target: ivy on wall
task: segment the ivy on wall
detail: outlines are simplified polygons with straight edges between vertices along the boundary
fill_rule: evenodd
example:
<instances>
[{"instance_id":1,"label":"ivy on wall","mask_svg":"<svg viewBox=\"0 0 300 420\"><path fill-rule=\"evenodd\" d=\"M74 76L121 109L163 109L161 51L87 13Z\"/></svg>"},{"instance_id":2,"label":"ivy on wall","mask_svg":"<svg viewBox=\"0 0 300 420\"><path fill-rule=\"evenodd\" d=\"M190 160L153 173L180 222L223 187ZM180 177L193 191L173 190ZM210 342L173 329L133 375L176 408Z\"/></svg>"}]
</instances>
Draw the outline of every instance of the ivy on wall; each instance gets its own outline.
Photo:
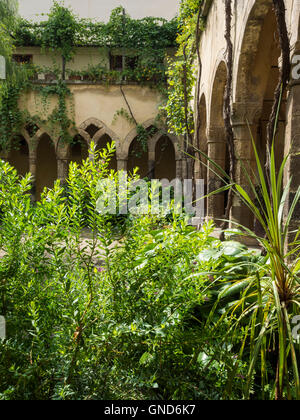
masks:
<instances>
[{"instance_id":1,"label":"ivy on wall","mask_svg":"<svg viewBox=\"0 0 300 420\"><path fill-rule=\"evenodd\" d=\"M194 96L193 89L195 85L196 75L196 60L198 44L198 33L204 29L205 23L199 14L202 6L203 0L181 0L178 22L177 49L175 60L169 62L168 74L168 101L164 109L166 113L169 129L177 135L186 135L191 137L194 130L194 107L192 101Z\"/></svg>"}]
</instances>

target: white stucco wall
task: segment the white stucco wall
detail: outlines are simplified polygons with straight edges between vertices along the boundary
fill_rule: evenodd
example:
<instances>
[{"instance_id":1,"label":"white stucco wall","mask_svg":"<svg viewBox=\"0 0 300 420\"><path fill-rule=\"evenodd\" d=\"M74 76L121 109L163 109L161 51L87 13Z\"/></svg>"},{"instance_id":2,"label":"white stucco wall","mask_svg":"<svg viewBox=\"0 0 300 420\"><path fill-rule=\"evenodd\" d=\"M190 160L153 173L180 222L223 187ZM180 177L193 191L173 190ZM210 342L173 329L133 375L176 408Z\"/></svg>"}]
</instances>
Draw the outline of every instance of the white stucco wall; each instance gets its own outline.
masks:
<instances>
[{"instance_id":1,"label":"white stucco wall","mask_svg":"<svg viewBox=\"0 0 300 420\"><path fill-rule=\"evenodd\" d=\"M142 18L148 16L163 17L169 19L173 18L177 13L180 2L180 0L66 0L65 4L71 7L75 13L82 17L93 18L102 21L107 21L110 15L112 9L122 5L133 18ZM21 16L29 19L38 20L43 19L43 16L38 16L42 13L47 13L52 5L52 0L19 0L19 12Z\"/></svg>"}]
</instances>

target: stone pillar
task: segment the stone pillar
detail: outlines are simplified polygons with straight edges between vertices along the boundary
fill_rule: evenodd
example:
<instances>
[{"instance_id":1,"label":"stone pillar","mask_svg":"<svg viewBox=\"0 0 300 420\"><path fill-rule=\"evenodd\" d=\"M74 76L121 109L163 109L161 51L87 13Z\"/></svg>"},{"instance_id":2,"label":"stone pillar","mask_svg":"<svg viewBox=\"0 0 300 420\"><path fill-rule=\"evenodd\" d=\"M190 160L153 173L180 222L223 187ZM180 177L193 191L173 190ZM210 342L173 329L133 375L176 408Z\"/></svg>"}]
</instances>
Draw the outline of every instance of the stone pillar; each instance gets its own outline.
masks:
<instances>
[{"instance_id":1,"label":"stone pillar","mask_svg":"<svg viewBox=\"0 0 300 420\"><path fill-rule=\"evenodd\" d=\"M156 164L155 157L155 150L152 151L149 147L148 154L148 177L150 180L155 178L155 168Z\"/></svg>"},{"instance_id":2,"label":"stone pillar","mask_svg":"<svg viewBox=\"0 0 300 420\"><path fill-rule=\"evenodd\" d=\"M235 120L233 123L234 138L234 142L236 158L235 178L235 182L243 187L251 197L252 193L245 171L248 173L253 182L253 175L252 171L256 172L256 164L251 137L251 133L255 140L257 135L258 125L253 123L248 126L246 120L240 121ZM233 201L233 205L231 211L231 220L240 224L253 230L254 226L254 217L252 213L242 201L234 194ZM236 226L233 222L232 227Z\"/></svg>"},{"instance_id":3,"label":"stone pillar","mask_svg":"<svg viewBox=\"0 0 300 420\"><path fill-rule=\"evenodd\" d=\"M185 156L182 160L182 177L183 181L184 179L188 179L188 166L186 157Z\"/></svg>"},{"instance_id":4,"label":"stone pillar","mask_svg":"<svg viewBox=\"0 0 300 420\"><path fill-rule=\"evenodd\" d=\"M67 175L68 177L69 159L65 157L64 158L60 157L58 157L57 160L57 172L58 178L60 181L62 186L63 185L64 185L66 181Z\"/></svg>"},{"instance_id":5,"label":"stone pillar","mask_svg":"<svg viewBox=\"0 0 300 420\"><path fill-rule=\"evenodd\" d=\"M120 171L122 170L127 171L127 159L117 159L117 170Z\"/></svg>"},{"instance_id":6,"label":"stone pillar","mask_svg":"<svg viewBox=\"0 0 300 420\"><path fill-rule=\"evenodd\" d=\"M37 161L36 148L32 149L31 149L29 153L29 172L31 173L32 179L32 186L31 191L32 201L35 202L36 200L36 181L37 165Z\"/></svg>"},{"instance_id":7,"label":"stone pillar","mask_svg":"<svg viewBox=\"0 0 300 420\"><path fill-rule=\"evenodd\" d=\"M223 169L225 169L226 149L225 132L223 127L213 127L209 129L208 138L208 157ZM210 196L207 200L207 219L213 219L218 226L221 222L216 219L222 219L224 216L224 192L219 194ZM223 186L224 186L224 182L218 177L218 174L223 177L216 167L210 162L208 162L207 175L207 192L210 193L217 190Z\"/></svg>"},{"instance_id":8,"label":"stone pillar","mask_svg":"<svg viewBox=\"0 0 300 420\"><path fill-rule=\"evenodd\" d=\"M286 219L291 205L292 205L294 198L300 184L300 155L298 155L300 152L300 80L293 80L289 90L287 104L287 119L285 142L285 155L291 154L289 159L288 159L285 171L284 182L285 186L292 179L289 196L288 195L287 204L284 211L284 218ZM295 209L293 218L292 219L289 230L291 231L298 230L300 225L300 204L299 202ZM291 234L289 241L293 239Z\"/></svg>"}]
</instances>

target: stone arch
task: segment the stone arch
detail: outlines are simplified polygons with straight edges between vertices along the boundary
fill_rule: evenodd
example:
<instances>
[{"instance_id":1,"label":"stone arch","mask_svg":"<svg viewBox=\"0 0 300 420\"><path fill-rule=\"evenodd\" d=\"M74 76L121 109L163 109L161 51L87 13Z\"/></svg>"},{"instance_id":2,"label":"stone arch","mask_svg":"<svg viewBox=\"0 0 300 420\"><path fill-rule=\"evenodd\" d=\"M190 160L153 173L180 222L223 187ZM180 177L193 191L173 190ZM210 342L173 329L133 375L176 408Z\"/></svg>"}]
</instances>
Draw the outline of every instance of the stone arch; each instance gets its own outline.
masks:
<instances>
[{"instance_id":1,"label":"stone arch","mask_svg":"<svg viewBox=\"0 0 300 420\"><path fill-rule=\"evenodd\" d=\"M151 178L155 178L160 179L166 178L170 180L175 179L178 174L177 162L181 160L181 154L179 145L179 141L177 137L166 132L162 130L158 130L158 132L148 140L148 165Z\"/></svg>"},{"instance_id":2,"label":"stone arch","mask_svg":"<svg viewBox=\"0 0 300 420\"><path fill-rule=\"evenodd\" d=\"M132 144L132 143L136 138L138 134L137 129L136 127L129 132L122 143L120 153L121 151L121 158L126 159L129 155L129 150ZM150 119L146 121L141 125L146 129L149 129L150 127L155 125L155 119Z\"/></svg>"},{"instance_id":3,"label":"stone arch","mask_svg":"<svg viewBox=\"0 0 300 420\"><path fill-rule=\"evenodd\" d=\"M223 116L223 106L224 94L227 77L227 68L224 60L221 60L216 67L213 80L211 94L210 102L209 119L209 127L213 126L220 127L224 125Z\"/></svg>"},{"instance_id":4,"label":"stone arch","mask_svg":"<svg viewBox=\"0 0 300 420\"><path fill-rule=\"evenodd\" d=\"M85 130L91 125L93 125L97 127L98 129L103 127L104 124L98 119L93 117L86 119L82 124L80 124L79 128Z\"/></svg>"},{"instance_id":5,"label":"stone arch","mask_svg":"<svg viewBox=\"0 0 300 420\"><path fill-rule=\"evenodd\" d=\"M276 19L271 0L257 0L249 5L252 6L245 17L246 18L244 35L241 39L241 51L238 58L235 92L234 118L238 124L247 124L247 121L252 124L251 131L257 143L258 150L261 156L263 162L265 158L266 130L273 103L275 89L279 79L279 62L281 54L278 37ZM285 115L285 107L286 97L284 97L282 103L281 116ZM281 137L285 127L280 125L281 138L280 143L285 140ZM281 125L285 125L285 118L281 118ZM283 155L283 143L280 148Z\"/></svg>"},{"instance_id":6,"label":"stone arch","mask_svg":"<svg viewBox=\"0 0 300 420\"><path fill-rule=\"evenodd\" d=\"M76 134L78 135L75 135L72 142L69 147L69 156L70 162L75 162L79 165L81 165L83 161L87 159L89 155L89 144L84 137L83 138L80 134Z\"/></svg>"},{"instance_id":7,"label":"stone arch","mask_svg":"<svg viewBox=\"0 0 300 420\"><path fill-rule=\"evenodd\" d=\"M247 190L250 195L252 194L248 181L242 169L242 165L246 167L249 173L256 170L256 165L251 140L251 135L255 140L263 166L266 159L267 126L273 104L274 94L279 78L279 62L281 53L278 36L276 19L271 0L257 0L250 2L243 23L245 29L239 45L234 77L235 82L234 91L234 104L233 119L236 153L238 160L236 169L235 180ZM231 215L233 219L253 230L253 216L249 210L239 202L235 196ZM284 117L279 126L280 138L277 143L278 155L278 160L282 158L284 146L284 128L285 124ZM285 98L283 98L281 115L285 114ZM248 123L252 129L250 134Z\"/></svg>"},{"instance_id":8,"label":"stone arch","mask_svg":"<svg viewBox=\"0 0 300 420\"><path fill-rule=\"evenodd\" d=\"M43 133L38 139L39 140L37 145L36 154L36 198L39 200L44 187L52 188L57 177L57 159L55 147L55 144L47 133Z\"/></svg>"},{"instance_id":9,"label":"stone arch","mask_svg":"<svg viewBox=\"0 0 300 420\"><path fill-rule=\"evenodd\" d=\"M127 169L131 174L135 168L138 168L138 173L141 178L147 178L151 177L151 170L149 170L149 157L147 148L138 141L136 136L130 144L127 157L128 157L127 164Z\"/></svg>"},{"instance_id":10,"label":"stone arch","mask_svg":"<svg viewBox=\"0 0 300 420\"><path fill-rule=\"evenodd\" d=\"M175 159L177 160L181 159L180 147L178 138L170 133L166 133L165 131L159 130L156 134L149 139L148 144L149 155L151 156L151 155L155 154L155 152L157 144L161 137L165 136L168 137L174 148L175 155Z\"/></svg>"}]
</instances>

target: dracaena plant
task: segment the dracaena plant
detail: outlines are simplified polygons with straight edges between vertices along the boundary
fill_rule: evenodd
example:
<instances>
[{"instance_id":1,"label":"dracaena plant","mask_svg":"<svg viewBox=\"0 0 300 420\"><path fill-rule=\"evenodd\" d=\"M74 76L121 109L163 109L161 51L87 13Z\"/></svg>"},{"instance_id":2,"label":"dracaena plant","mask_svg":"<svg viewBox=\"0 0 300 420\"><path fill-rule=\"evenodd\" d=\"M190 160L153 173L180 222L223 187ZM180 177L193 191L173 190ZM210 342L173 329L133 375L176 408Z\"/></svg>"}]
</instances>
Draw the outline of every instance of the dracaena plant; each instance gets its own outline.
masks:
<instances>
[{"instance_id":1,"label":"dracaena plant","mask_svg":"<svg viewBox=\"0 0 300 420\"><path fill-rule=\"evenodd\" d=\"M220 286L217 300L208 319L208 324L220 325L225 318L229 318L231 324L227 334L244 329L244 338L240 352L240 359L249 358L249 370L245 381L244 396L247 399L251 397L253 387L257 386L257 380L261 380L262 399L266 398L266 392L269 392L269 397L277 399L300 399L299 363L300 343L292 332L292 322L294 317L299 314L300 300L300 243L299 238L300 230L292 231L291 223L300 197L300 186L287 213L283 210L288 208L288 200L292 178L284 186L284 174L289 155L285 156L278 170L275 157L275 133L270 153L270 162L267 168L263 168L253 137L250 132L256 163L256 172L243 168L248 184L246 188L230 180L225 171L203 153L199 151L212 165L212 171L226 183L224 187L210 194L220 193L231 188L262 226L264 234L260 236L241 224L231 221L235 234L251 236L259 243L267 255L265 264L259 267L246 278L232 278L231 283L224 288L224 283L228 281L221 272L214 272L215 280L212 287ZM224 305L224 296L240 287L240 298ZM230 392L235 375L233 371L224 395L230 398ZM217 310L223 303L223 313L221 317L216 316Z\"/></svg>"}]
</instances>

